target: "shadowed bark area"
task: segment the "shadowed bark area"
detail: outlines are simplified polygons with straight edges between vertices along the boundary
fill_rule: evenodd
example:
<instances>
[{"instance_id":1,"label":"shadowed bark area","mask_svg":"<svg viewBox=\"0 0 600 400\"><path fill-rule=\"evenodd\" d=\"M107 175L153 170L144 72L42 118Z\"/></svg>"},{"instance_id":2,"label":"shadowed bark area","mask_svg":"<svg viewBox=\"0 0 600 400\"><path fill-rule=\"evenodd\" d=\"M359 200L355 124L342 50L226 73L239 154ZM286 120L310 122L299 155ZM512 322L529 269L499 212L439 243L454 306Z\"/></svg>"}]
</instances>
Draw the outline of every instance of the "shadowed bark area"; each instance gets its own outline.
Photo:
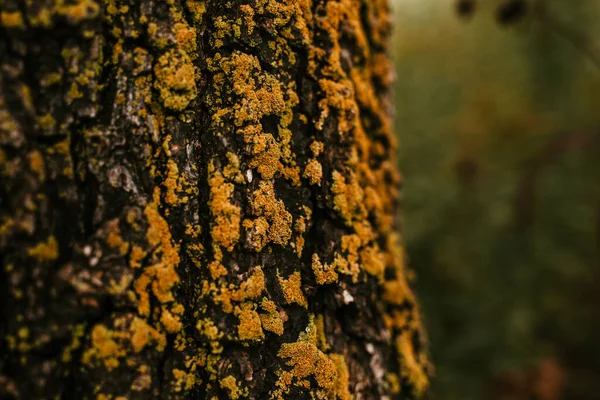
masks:
<instances>
[{"instance_id":1,"label":"shadowed bark area","mask_svg":"<svg viewBox=\"0 0 600 400\"><path fill-rule=\"evenodd\" d=\"M336 0L124 1L4 1L0 1L0 321L0 396L18 399L49 398L141 399L154 398L348 399L413 398L427 385L427 366L418 309L407 282L396 212L400 179L394 163L395 144L391 135L389 91L391 68L387 55L389 21L387 1Z\"/></svg>"}]
</instances>

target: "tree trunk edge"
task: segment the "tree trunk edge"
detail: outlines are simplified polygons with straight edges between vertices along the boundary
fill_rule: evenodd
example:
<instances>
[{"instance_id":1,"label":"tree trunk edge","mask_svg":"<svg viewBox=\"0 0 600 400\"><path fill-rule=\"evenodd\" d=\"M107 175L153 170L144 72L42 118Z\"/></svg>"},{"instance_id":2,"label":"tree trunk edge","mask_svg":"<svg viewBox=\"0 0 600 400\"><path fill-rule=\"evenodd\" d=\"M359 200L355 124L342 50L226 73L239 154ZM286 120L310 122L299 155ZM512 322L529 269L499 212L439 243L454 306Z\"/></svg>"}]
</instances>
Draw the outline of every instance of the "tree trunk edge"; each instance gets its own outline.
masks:
<instances>
[{"instance_id":1,"label":"tree trunk edge","mask_svg":"<svg viewBox=\"0 0 600 400\"><path fill-rule=\"evenodd\" d=\"M351 0L289 1L263 0L135 2L82 0L70 3L47 1L0 1L0 298L2 302L0 333L0 394L16 398L84 398L109 399L175 398L412 398L425 391L429 369L418 307L410 289L398 227L397 207L400 178L395 165L389 96L391 67L387 52L390 24L388 2Z\"/></svg>"}]
</instances>

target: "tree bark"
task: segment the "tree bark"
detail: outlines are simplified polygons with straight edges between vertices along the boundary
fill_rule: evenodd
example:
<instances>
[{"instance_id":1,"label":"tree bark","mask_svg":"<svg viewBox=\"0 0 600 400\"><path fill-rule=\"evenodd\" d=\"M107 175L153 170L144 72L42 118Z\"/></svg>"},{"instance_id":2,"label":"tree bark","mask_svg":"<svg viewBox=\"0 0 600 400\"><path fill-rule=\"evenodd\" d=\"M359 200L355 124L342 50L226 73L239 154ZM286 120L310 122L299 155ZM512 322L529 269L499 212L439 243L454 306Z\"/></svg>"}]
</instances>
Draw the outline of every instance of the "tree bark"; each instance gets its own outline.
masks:
<instances>
[{"instance_id":1,"label":"tree bark","mask_svg":"<svg viewBox=\"0 0 600 400\"><path fill-rule=\"evenodd\" d=\"M392 70L386 53L390 28L387 1L334 0L96 1L0 0L0 302L0 397L20 399L49 398L143 399L150 398L350 399L413 398L425 389L428 370L418 308L407 282L396 212L400 179L394 163L395 144L391 134L389 90Z\"/></svg>"}]
</instances>

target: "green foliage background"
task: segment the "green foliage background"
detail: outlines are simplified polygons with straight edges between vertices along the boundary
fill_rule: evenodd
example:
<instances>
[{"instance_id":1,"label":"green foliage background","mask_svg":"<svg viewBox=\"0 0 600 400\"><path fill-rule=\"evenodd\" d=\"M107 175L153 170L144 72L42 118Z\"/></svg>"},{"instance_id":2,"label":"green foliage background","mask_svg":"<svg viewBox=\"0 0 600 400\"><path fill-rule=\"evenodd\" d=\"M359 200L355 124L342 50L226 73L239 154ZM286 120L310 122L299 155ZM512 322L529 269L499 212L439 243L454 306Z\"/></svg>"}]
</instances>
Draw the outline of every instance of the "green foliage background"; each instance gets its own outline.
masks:
<instances>
[{"instance_id":1,"label":"green foliage background","mask_svg":"<svg viewBox=\"0 0 600 400\"><path fill-rule=\"evenodd\" d=\"M404 233L411 265L417 271L417 288L428 328L436 372L430 398L444 400L517 399L600 399L600 256L600 65L594 65L590 54L600 55L600 47L594 49L594 41L600 42L600 2L593 0L547 0L551 13L591 42L571 44L533 14L512 28L497 25L494 14L501 0L480 1L471 21L457 18L450 0L394 0L395 17L394 57L397 75L395 128L399 136L400 161L405 181L403 192Z\"/></svg>"}]
</instances>

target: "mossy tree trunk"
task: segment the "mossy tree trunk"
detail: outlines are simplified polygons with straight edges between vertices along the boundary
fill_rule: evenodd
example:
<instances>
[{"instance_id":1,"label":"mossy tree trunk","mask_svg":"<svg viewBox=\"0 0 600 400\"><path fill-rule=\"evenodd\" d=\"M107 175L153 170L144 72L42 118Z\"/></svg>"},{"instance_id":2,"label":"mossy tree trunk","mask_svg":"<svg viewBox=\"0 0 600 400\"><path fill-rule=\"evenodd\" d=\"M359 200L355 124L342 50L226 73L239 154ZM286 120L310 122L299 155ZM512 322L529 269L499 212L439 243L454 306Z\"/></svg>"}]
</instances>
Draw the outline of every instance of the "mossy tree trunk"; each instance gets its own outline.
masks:
<instances>
[{"instance_id":1,"label":"mossy tree trunk","mask_svg":"<svg viewBox=\"0 0 600 400\"><path fill-rule=\"evenodd\" d=\"M0 397L21 399L54 398L140 399L155 398L321 398L342 399L411 398L425 387L427 369L417 307L407 283L396 212L400 179L393 160L395 149L390 130L389 99L391 68L387 55L389 21L387 1L336 0L120 1L0 0L0 307Z\"/></svg>"}]
</instances>

